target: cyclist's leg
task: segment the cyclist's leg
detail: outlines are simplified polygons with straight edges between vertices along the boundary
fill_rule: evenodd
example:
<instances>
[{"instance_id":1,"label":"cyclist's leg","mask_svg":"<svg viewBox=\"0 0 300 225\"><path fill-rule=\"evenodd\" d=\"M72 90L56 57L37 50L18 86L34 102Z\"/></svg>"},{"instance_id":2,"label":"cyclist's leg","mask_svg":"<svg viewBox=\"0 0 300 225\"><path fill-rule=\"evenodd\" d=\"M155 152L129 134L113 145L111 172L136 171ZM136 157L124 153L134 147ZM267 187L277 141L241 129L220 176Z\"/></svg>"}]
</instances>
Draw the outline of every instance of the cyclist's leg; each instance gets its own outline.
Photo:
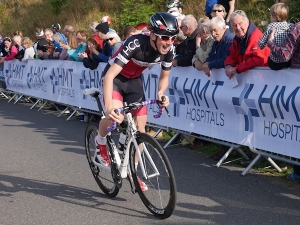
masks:
<instances>
[{"instance_id":1,"label":"cyclist's leg","mask_svg":"<svg viewBox=\"0 0 300 225\"><path fill-rule=\"evenodd\" d=\"M96 146L99 148L99 161L103 164L107 166L111 165L110 164L108 157L106 145L106 137L109 132L107 131L107 127L111 126L112 122L112 121L107 118L104 118L100 121L99 126L99 132L95 139ZM123 107L123 98L121 92L122 94L120 83L118 76L114 79L113 87L112 100L112 106L117 109L121 107ZM123 115L119 115L121 116L121 120L123 120Z\"/></svg>"}]
</instances>

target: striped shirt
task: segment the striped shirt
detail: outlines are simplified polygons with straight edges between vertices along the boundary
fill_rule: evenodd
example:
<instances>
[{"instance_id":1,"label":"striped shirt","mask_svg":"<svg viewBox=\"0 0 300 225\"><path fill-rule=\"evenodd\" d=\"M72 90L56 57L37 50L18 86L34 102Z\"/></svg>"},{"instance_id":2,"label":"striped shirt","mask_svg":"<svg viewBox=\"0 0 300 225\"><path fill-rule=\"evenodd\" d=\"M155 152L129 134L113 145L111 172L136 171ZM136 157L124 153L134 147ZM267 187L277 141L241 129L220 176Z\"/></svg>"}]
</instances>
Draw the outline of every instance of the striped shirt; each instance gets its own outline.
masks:
<instances>
[{"instance_id":1,"label":"striped shirt","mask_svg":"<svg viewBox=\"0 0 300 225\"><path fill-rule=\"evenodd\" d=\"M281 46L285 40L288 34L290 29L293 25L292 23L284 22L274 22L270 24L269 24L266 30L263 35L263 37L259 40L258 44L261 49L262 49L267 45L268 39L269 36L273 29L276 29L276 31L274 35L274 41L276 46ZM270 58L273 62L278 63L282 63L283 61L279 58L274 55L271 50Z\"/></svg>"},{"instance_id":2,"label":"striped shirt","mask_svg":"<svg viewBox=\"0 0 300 225\"><path fill-rule=\"evenodd\" d=\"M271 50L272 54L277 58L284 62L288 62L291 58L291 67L294 68L300 68L300 22L298 22L290 29L288 34L284 42L281 46L275 45L276 44L272 41L268 41L267 45Z\"/></svg>"}]
</instances>

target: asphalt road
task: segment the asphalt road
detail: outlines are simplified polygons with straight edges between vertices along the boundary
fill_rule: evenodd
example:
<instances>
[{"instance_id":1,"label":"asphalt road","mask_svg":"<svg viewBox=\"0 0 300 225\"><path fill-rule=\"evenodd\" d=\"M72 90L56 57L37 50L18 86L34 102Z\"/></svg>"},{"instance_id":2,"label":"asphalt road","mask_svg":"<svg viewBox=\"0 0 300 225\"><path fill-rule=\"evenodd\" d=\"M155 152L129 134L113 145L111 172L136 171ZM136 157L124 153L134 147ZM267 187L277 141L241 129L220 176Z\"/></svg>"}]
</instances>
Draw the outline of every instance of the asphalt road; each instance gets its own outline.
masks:
<instances>
[{"instance_id":1,"label":"asphalt road","mask_svg":"<svg viewBox=\"0 0 300 225\"><path fill-rule=\"evenodd\" d=\"M30 105L23 103L8 103L6 99L0 98L0 225L57 224L71 224L108 225L160 224L180 225L191 224L223 224L227 225L242 224L260 224L267 225L300 224L300 183L290 181L280 178L257 174L251 171L244 177L240 175L243 168L238 168L228 164L219 168L213 166L216 162L204 155L181 147L171 147L166 150L174 170L177 184L178 194L177 206L172 216L164 221L152 216L144 206L139 198L138 194L133 195L130 190L128 182L125 182L117 197L110 199L101 192L93 178L86 160L84 146L84 132L87 124L75 119L66 122L66 116L58 118L58 113L53 111L30 109Z\"/></svg>"}]
</instances>

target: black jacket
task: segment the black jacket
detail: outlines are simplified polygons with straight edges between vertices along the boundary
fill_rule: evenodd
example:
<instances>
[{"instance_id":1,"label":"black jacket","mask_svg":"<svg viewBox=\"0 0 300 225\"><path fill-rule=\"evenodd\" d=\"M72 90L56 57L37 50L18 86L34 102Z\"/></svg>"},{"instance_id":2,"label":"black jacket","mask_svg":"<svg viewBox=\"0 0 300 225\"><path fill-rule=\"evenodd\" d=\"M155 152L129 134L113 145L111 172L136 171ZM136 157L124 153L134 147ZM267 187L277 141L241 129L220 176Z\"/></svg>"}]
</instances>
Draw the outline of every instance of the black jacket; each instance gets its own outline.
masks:
<instances>
[{"instance_id":1,"label":"black jacket","mask_svg":"<svg viewBox=\"0 0 300 225\"><path fill-rule=\"evenodd\" d=\"M179 61L177 62L178 66L184 67L191 66L192 64L192 59L196 52L196 37L198 34L198 29L196 29L192 34L191 36L186 38L184 42L183 41L184 45L180 48L179 52L176 51L177 55L174 57Z\"/></svg>"}]
</instances>

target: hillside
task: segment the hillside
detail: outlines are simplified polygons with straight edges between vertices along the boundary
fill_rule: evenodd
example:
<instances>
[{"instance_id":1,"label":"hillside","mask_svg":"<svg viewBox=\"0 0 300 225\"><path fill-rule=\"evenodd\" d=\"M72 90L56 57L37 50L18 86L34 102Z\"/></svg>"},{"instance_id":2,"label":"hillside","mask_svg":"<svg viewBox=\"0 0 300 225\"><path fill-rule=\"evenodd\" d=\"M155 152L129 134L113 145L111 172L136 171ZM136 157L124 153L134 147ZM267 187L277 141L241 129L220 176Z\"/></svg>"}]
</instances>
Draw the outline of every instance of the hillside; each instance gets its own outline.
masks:
<instances>
[{"instance_id":1,"label":"hillside","mask_svg":"<svg viewBox=\"0 0 300 225\"><path fill-rule=\"evenodd\" d=\"M39 27L46 28L57 22L63 26L67 24L73 25L77 29L83 29L87 30L88 24L93 21L98 21L104 15L109 15L112 19L112 27L120 32L122 26L128 24L134 25L140 22L147 22L149 17L153 12L160 11L164 11L168 0L125 0L121 1L117 0L2 0L0 3L0 33L10 36L14 30L21 30L25 36L34 37L35 27ZM236 9L240 9L244 10L252 21L259 25L262 20L269 20L269 15L268 8L275 2L272 0L236 0ZM204 10L205 0L182 0L184 7L184 14L192 14L198 19L204 16ZM292 4L300 5L300 0L290 0ZM297 7L291 7L291 11L295 10L298 14L300 13L296 11Z\"/></svg>"}]
</instances>

